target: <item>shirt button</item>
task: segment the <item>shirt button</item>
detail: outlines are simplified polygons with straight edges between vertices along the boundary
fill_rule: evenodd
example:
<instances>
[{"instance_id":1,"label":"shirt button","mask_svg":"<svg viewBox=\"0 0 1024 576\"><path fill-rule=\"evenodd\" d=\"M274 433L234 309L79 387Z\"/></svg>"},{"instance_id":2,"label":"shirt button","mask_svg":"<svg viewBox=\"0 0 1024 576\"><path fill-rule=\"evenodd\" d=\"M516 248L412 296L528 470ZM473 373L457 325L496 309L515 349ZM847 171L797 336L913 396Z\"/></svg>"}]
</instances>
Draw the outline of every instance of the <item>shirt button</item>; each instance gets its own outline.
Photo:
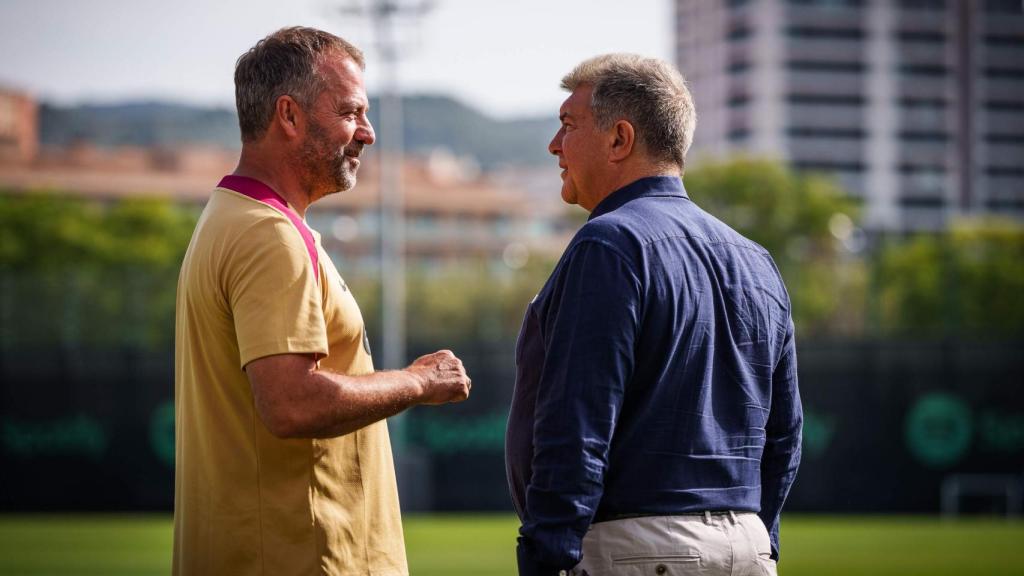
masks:
<instances>
[{"instance_id":1,"label":"shirt button","mask_svg":"<svg viewBox=\"0 0 1024 576\"><path fill-rule=\"evenodd\" d=\"M656 574L661 575L663 575L667 573L667 567L663 564L658 564L655 569Z\"/></svg>"},{"instance_id":2,"label":"shirt button","mask_svg":"<svg viewBox=\"0 0 1024 576\"><path fill-rule=\"evenodd\" d=\"M560 570L559 572L559 576L568 576L568 572L565 570Z\"/></svg>"}]
</instances>

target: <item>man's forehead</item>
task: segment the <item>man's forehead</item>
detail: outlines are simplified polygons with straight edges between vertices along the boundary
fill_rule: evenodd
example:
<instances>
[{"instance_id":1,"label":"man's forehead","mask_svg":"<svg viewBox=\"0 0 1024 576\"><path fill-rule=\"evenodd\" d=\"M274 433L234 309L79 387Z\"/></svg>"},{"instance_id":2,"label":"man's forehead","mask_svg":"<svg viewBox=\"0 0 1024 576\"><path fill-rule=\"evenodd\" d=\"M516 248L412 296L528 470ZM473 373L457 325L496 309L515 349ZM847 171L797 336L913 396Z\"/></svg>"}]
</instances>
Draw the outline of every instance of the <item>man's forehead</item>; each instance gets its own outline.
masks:
<instances>
[{"instance_id":1,"label":"man's forehead","mask_svg":"<svg viewBox=\"0 0 1024 576\"><path fill-rule=\"evenodd\" d=\"M335 99L344 100L358 100L364 103L367 99L362 70L351 58L342 59L338 58L324 62L321 73L325 81L326 88L325 92L330 93Z\"/></svg>"},{"instance_id":2,"label":"man's forehead","mask_svg":"<svg viewBox=\"0 0 1024 576\"><path fill-rule=\"evenodd\" d=\"M592 88L589 86L579 86L568 96L562 104L559 110L559 115L563 116L567 115L572 116L578 116L586 113L590 110Z\"/></svg>"},{"instance_id":3,"label":"man's forehead","mask_svg":"<svg viewBox=\"0 0 1024 576\"><path fill-rule=\"evenodd\" d=\"M362 84L363 80L363 72L361 67L353 60L350 57L337 55L330 55L325 57L320 66L320 72L324 77L347 83L357 83Z\"/></svg>"}]
</instances>

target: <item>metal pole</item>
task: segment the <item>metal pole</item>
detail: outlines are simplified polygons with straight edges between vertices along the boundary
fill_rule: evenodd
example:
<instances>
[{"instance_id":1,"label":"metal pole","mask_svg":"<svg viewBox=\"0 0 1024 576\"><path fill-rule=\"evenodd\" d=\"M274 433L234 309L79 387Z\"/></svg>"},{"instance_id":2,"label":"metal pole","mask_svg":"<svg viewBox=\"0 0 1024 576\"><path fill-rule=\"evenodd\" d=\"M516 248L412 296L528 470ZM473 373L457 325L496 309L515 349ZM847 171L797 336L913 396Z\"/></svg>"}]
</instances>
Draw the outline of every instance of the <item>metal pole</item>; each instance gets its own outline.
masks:
<instances>
[{"instance_id":1,"label":"metal pole","mask_svg":"<svg viewBox=\"0 0 1024 576\"><path fill-rule=\"evenodd\" d=\"M404 199L402 185L403 147L403 115L398 66L401 50L397 19L421 16L433 7L432 0L369 0L366 4L353 0L340 12L369 17L374 28L378 53L381 58L382 78L378 132L380 139L380 220L379 233L381 284L381 358L377 368L398 369L406 366L405 300L406 296ZM429 484L422 481L429 469L429 456L406 451L407 431L407 418L404 412L388 419L395 459L397 477L403 508L418 510L429 509L432 495Z\"/></svg>"},{"instance_id":2,"label":"metal pole","mask_svg":"<svg viewBox=\"0 0 1024 576\"><path fill-rule=\"evenodd\" d=\"M402 104L398 78L398 54L394 20L399 8L393 0L380 0L371 7L379 50L382 59L383 77L380 118L381 147L380 216L381 311L382 315L382 369L400 369L406 364L405 312L405 240L404 203L402 187L403 139Z\"/></svg>"}]
</instances>

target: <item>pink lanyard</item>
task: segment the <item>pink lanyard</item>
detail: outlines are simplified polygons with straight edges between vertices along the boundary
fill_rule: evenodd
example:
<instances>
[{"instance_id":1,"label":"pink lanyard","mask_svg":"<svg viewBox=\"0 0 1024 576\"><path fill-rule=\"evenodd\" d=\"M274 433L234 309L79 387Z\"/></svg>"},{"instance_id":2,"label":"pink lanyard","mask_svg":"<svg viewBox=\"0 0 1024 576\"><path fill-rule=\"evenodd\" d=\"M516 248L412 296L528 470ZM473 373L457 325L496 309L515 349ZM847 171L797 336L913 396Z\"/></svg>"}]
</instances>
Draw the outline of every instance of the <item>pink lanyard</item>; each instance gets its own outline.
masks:
<instances>
[{"instance_id":1,"label":"pink lanyard","mask_svg":"<svg viewBox=\"0 0 1024 576\"><path fill-rule=\"evenodd\" d=\"M290 209L284 199L268 186L260 181L243 176L227 175L219 182L218 187L229 189L270 206L287 217L291 221L302 237L306 246L313 268L315 278L319 286L319 275L318 254L312 233L305 223L295 212Z\"/></svg>"}]
</instances>

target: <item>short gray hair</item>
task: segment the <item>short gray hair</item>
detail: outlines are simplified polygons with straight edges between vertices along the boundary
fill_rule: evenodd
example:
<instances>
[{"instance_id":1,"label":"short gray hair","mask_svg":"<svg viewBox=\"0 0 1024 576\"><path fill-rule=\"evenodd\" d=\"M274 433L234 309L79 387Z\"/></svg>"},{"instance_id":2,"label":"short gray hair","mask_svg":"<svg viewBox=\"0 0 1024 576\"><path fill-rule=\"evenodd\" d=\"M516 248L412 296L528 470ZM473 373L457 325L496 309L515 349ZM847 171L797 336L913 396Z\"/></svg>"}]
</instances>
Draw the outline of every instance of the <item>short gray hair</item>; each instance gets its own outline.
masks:
<instances>
[{"instance_id":1,"label":"short gray hair","mask_svg":"<svg viewBox=\"0 0 1024 576\"><path fill-rule=\"evenodd\" d=\"M672 66L662 60L631 54L605 54L584 61L562 79L561 88L571 92L582 86L593 87L591 106L598 129L605 130L623 118L634 126L639 140L654 160L684 167L686 153L692 142L696 121L696 115L692 97L681 74Z\"/></svg>"},{"instance_id":2,"label":"short gray hair","mask_svg":"<svg viewBox=\"0 0 1024 576\"><path fill-rule=\"evenodd\" d=\"M305 109L309 108L324 88L318 68L326 55L339 54L350 58L364 69L365 61L362 51L338 36L317 29L304 27L289 27L278 30L263 39L237 59L234 76L237 113L243 142L256 140L264 134L273 116L277 99L283 95L290 95Z\"/></svg>"}]
</instances>

